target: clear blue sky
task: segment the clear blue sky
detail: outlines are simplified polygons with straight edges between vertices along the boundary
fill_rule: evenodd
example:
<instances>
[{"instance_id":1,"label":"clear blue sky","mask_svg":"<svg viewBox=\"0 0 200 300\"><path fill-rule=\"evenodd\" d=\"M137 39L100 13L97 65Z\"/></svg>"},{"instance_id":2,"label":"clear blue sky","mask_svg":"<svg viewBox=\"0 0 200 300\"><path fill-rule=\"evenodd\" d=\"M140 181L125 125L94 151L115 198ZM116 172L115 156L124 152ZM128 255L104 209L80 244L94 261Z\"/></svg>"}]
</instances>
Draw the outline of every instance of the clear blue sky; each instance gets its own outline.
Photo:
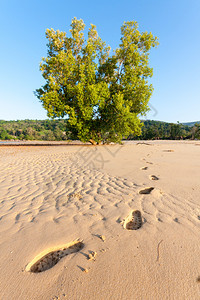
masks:
<instances>
[{"instance_id":1,"label":"clear blue sky","mask_svg":"<svg viewBox=\"0 0 200 300\"><path fill-rule=\"evenodd\" d=\"M118 46L120 39L120 28L124 21L134 20L138 22L140 31L150 31L159 38L160 46L152 51L150 57L150 64L154 70L154 75L152 81L155 90L149 104L154 108L147 116L148 119L176 122L195 121L200 120L200 0L135 0L111 1L107 0L95 1L37 0L32 1L16 0L0 1L0 26L1 30L0 41L0 119L8 120L25 119L47 119L46 113L38 99L33 95L33 91L44 83L39 68L41 57L46 56L46 43L45 32L46 28L51 28L69 32L69 26L73 17L82 18L88 28L91 23L97 25L97 30L102 39L114 49Z\"/></svg>"}]
</instances>

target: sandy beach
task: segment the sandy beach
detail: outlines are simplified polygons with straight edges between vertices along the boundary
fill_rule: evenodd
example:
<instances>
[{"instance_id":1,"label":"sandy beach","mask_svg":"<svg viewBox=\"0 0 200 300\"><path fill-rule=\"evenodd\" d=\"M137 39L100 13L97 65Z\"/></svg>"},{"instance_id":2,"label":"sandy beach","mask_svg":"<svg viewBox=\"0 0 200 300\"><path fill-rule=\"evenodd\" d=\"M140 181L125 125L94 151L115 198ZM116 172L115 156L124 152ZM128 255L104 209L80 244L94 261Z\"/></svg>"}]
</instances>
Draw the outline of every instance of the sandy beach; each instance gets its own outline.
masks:
<instances>
[{"instance_id":1,"label":"sandy beach","mask_svg":"<svg viewBox=\"0 0 200 300\"><path fill-rule=\"evenodd\" d=\"M127 142L123 145L97 146L33 146L0 147L0 299L8 300L47 299L93 299L97 300L118 299L164 300L171 299L200 299L200 260L200 142L194 141L137 141ZM141 224L134 214L135 209L141 213ZM131 230L131 226L139 227Z\"/></svg>"}]
</instances>

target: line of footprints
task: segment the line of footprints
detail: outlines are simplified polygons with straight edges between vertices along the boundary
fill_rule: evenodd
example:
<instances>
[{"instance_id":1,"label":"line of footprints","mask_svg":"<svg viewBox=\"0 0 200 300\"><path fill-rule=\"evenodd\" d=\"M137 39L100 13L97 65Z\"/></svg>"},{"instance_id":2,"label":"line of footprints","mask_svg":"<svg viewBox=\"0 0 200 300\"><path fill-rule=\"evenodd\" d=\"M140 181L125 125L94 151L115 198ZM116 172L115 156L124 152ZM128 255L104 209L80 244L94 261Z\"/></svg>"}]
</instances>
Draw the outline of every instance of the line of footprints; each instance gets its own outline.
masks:
<instances>
[{"instance_id":1,"label":"line of footprints","mask_svg":"<svg viewBox=\"0 0 200 300\"><path fill-rule=\"evenodd\" d=\"M138 210L133 210L130 214L125 220L123 224L124 228L128 230L135 230L139 229L142 225L142 219L141 212ZM150 194L153 189L154 191L154 187L146 187L148 188L141 189L139 192L139 194ZM150 175L149 178L151 180L159 180L159 178L158 177L154 175ZM141 170L146 170L149 168L146 166L144 167L142 167Z\"/></svg>"},{"instance_id":2,"label":"line of footprints","mask_svg":"<svg viewBox=\"0 0 200 300\"><path fill-rule=\"evenodd\" d=\"M55 247L49 248L44 251L35 257L26 267L26 271L36 273L42 272L47 270L51 268L58 263L61 258L70 254L78 252L83 249L84 245L83 241L80 241L78 238L77 240L70 242L70 243ZM128 230L135 230L139 229L142 225L142 216L140 211L138 210L133 210L125 219L123 223L122 223L124 228ZM154 188L152 187L148 187L139 191L139 194L150 194L151 192ZM150 175L148 179L154 180L158 180L159 178L158 177L154 175ZM148 168L149 167L144 167L140 169L143 170L147 170ZM105 236L101 236L103 241L105 240ZM90 253L89 259L91 259L91 255ZM96 254L96 252L93 253Z\"/></svg>"}]
</instances>

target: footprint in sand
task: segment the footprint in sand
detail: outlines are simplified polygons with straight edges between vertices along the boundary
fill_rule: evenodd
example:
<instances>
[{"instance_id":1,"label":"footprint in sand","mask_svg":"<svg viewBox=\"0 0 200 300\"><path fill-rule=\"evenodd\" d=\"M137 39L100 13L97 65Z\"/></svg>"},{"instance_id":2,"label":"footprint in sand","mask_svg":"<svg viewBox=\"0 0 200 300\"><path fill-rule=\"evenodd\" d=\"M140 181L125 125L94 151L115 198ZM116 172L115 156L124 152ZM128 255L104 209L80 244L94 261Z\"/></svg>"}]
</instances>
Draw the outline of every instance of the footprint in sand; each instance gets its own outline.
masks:
<instances>
[{"instance_id":1,"label":"footprint in sand","mask_svg":"<svg viewBox=\"0 0 200 300\"><path fill-rule=\"evenodd\" d=\"M71 254L80 251L84 246L83 242L77 240L61 246L60 246L47 249L34 258L26 267L26 271L37 273L45 271L57 264L60 259L69 254Z\"/></svg>"},{"instance_id":2,"label":"footprint in sand","mask_svg":"<svg viewBox=\"0 0 200 300\"><path fill-rule=\"evenodd\" d=\"M139 169L143 170L147 170L149 168L147 167L143 167Z\"/></svg>"},{"instance_id":3,"label":"footprint in sand","mask_svg":"<svg viewBox=\"0 0 200 300\"><path fill-rule=\"evenodd\" d=\"M149 187L145 188L139 191L139 194L150 194L153 189L154 191L154 187Z\"/></svg>"},{"instance_id":4,"label":"footprint in sand","mask_svg":"<svg viewBox=\"0 0 200 300\"><path fill-rule=\"evenodd\" d=\"M142 225L142 219L141 212L139 210L135 210L133 211L132 211L130 215L126 218L124 222L123 227L128 230L135 230L139 229Z\"/></svg>"},{"instance_id":5,"label":"footprint in sand","mask_svg":"<svg viewBox=\"0 0 200 300\"><path fill-rule=\"evenodd\" d=\"M179 219L178 218L174 218L174 220L175 222L179 223Z\"/></svg>"},{"instance_id":6,"label":"footprint in sand","mask_svg":"<svg viewBox=\"0 0 200 300\"><path fill-rule=\"evenodd\" d=\"M151 180L159 180L159 178L158 177L154 175L150 175L149 178Z\"/></svg>"}]
</instances>

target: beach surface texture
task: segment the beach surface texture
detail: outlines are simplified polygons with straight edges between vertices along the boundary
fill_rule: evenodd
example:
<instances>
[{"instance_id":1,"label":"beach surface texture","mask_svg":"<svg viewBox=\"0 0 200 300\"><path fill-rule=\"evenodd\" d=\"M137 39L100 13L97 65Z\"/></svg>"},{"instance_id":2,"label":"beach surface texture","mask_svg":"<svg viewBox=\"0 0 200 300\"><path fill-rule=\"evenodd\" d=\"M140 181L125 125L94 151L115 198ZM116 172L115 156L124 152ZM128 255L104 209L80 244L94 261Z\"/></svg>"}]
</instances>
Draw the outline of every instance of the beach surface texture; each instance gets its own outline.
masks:
<instances>
[{"instance_id":1,"label":"beach surface texture","mask_svg":"<svg viewBox=\"0 0 200 300\"><path fill-rule=\"evenodd\" d=\"M148 300L187 299L200 299L200 142L194 141L133 141L120 145L98 146L69 145L23 146L0 146L0 299L8 300L57 299L83 300L134 299Z\"/></svg>"}]
</instances>

